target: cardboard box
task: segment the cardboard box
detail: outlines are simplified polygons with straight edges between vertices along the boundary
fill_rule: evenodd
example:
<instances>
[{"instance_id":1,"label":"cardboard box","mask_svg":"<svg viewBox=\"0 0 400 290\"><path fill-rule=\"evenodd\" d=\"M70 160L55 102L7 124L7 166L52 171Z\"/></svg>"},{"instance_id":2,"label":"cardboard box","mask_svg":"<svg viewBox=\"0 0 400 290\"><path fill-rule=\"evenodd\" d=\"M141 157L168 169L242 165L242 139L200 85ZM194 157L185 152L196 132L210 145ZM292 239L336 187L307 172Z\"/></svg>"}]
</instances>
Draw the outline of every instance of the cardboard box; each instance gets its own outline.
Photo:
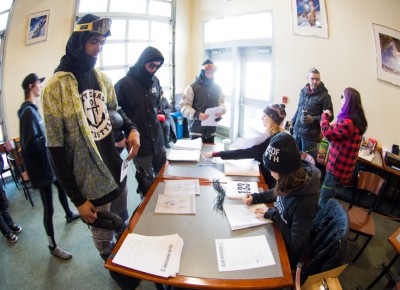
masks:
<instances>
[{"instance_id":1,"label":"cardboard box","mask_svg":"<svg viewBox=\"0 0 400 290\"><path fill-rule=\"evenodd\" d=\"M342 288L340 282L338 278L343 271L345 270L348 265L349 264L344 265L336 268L325 272L314 275L308 277L306 281L302 286L301 289L304 290L319 290L323 289L336 290L342 290ZM328 288L324 288L323 284L325 282Z\"/></svg>"}]
</instances>

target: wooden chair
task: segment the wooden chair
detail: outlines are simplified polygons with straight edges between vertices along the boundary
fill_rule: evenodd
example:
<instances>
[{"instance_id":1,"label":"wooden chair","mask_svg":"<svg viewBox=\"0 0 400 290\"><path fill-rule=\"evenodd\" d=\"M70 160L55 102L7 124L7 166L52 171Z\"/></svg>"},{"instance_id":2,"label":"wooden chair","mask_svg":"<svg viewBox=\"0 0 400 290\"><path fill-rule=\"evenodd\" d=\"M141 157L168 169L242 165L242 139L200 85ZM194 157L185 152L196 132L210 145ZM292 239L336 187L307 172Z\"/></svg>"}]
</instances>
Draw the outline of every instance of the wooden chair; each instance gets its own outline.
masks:
<instances>
[{"instance_id":1,"label":"wooden chair","mask_svg":"<svg viewBox=\"0 0 400 290\"><path fill-rule=\"evenodd\" d=\"M378 205L380 196L383 192L386 181L381 177L373 173L365 171L360 171L358 174L357 184L353 191L352 197L349 205L348 212L350 223L350 231L356 235L352 241L357 241L359 236L364 236L365 241L361 248L352 261L352 263L355 263L370 241L375 234L375 225L374 220L371 214ZM375 198L368 209L362 208L354 205L357 193L360 193L366 196L368 195Z\"/></svg>"},{"instance_id":2,"label":"wooden chair","mask_svg":"<svg viewBox=\"0 0 400 290\"><path fill-rule=\"evenodd\" d=\"M0 151L1 157L3 160L4 166L0 174L3 184L5 185L3 174L7 172L11 172L10 173L18 189L18 183L14 172L11 167L7 158L8 153L7 151L4 143L1 143L0 146Z\"/></svg>"},{"instance_id":3,"label":"wooden chair","mask_svg":"<svg viewBox=\"0 0 400 290\"><path fill-rule=\"evenodd\" d=\"M33 188L26 170L24 168L22 158L20 159L15 159L9 155L8 154L7 158L10 164L14 171L19 184L22 188L24 192L25 198L29 200L32 207L34 206L34 203L32 197L31 191Z\"/></svg>"},{"instance_id":4,"label":"wooden chair","mask_svg":"<svg viewBox=\"0 0 400 290\"><path fill-rule=\"evenodd\" d=\"M316 164L314 158L310 155L307 153L302 151L301 154L301 159L304 160L309 161L312 165L316 166L314 165Z\"/></svg>"}]
</instances>

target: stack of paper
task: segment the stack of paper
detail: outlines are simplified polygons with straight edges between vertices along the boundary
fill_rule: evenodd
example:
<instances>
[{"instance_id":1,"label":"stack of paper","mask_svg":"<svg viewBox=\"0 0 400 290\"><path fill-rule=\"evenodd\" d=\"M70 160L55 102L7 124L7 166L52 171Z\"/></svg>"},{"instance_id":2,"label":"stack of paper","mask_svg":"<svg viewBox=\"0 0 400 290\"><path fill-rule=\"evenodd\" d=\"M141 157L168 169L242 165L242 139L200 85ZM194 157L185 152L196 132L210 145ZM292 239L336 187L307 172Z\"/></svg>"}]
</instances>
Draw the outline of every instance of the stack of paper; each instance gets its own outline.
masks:
<instances>
[{"instance_id":1,"label":"stack of paper","mask_svg":"<svg viewBox=\"0 0 400 290\"><path fill-rule=\"evenodd\" d=\"M178 150L172 149L169 154L168 156L168 160L171 161L182 161L199 162L200 158L200 154L201 154L200 150Z\"/></svg>"},{"instance_id":2,"label":"stack of paper","mask_svg":"<svg viewBox=\"0 0 400 290\"><path fill-rule=\"evenodd\" d=\"M236 181L230 180L227 183L227 198L232 199L240 199L240 200L248 196L246 195L257 192L258 192L258 186L257 182L240 181Z\"/></svg>"},{"instance_id":3,"label":"stack of paper","mask_svg":"<svg viewBox=\"0 0 400 290\"><path fill-rule=\"evenodd\" d=\"M243 204L236 205L228 204L224 204L223 207L232 230L236 230L253 227L273 222L270 220L257 218L256 213L255 213L257 209L267 210L266 204L258 204L250 206Z\"/></svg>"},{"instance_id":4,"label":"stack of paper","mask_svg":"<svg viewBox=\"0 0 400 290\"><path fill-rule=\"evenodd\" d=\"M225 175L244 176L255 176L255 177L259 176L259 168L258 161L257 161L253 159L242 159L238 160L224 160L224 165Z\"/></svg>"},{"instance_id":5,"label":"stack of paper","mask_svg":"<svg viewBox=\"0 0 400 290\"><path fill-rule=\"evenodd\" d=\"M175 277L179 271L181 255L183 247L183 240L178 234L163 236L144 236L131 233L127 235L127 236L113 260L114 263L136 270L163 277Z\"/></svg>"},{"instance_id":6,"label":"stack of paper","mask_svg":"<svg viewBox=\"0 0 400 290\"><path fill-rule=\"evenodd\" d=\"M196 212L195 195L191 194L190 195L186 194L172 195L159 194L158 197L156 206L155 210L155 214L195 214Z\"/></svg>"},{"instance_id":7,"label":"stack of paper","mask_svg":"<svg viewBox=\"0 0 400 290\"><path fill-rule=\"evenodd\" d=\"M196 138L198 139L189 140L191 139L179 139L174 145L174 149L177 150L201 150L202 146L202 139L200 138Z\"/></svg>"},{"instance_id":8,"label":"stack of paper","mask_svg":"<svg viewBox=\"0 0 400 290\"><path fill-rule=\"evenodd\" d=\"M197 179L188 179L184 180L169 180L165 181L165 185L164 194L167 195L174 195L185 194L200 195L200 189L199 180Z\"/></svg>"},{"instance_id":9,"label":"stack of paper","mask_svg":"<svg viewBox=\"0 0 400 290\"><path fill-rule=\"evenodd\" d=\"M370 152L369 149L365 149L361 148L359 151L358 157L359 157L370 162L372 161L375 156L375 154Z\"/></svg>"}]
</instances>

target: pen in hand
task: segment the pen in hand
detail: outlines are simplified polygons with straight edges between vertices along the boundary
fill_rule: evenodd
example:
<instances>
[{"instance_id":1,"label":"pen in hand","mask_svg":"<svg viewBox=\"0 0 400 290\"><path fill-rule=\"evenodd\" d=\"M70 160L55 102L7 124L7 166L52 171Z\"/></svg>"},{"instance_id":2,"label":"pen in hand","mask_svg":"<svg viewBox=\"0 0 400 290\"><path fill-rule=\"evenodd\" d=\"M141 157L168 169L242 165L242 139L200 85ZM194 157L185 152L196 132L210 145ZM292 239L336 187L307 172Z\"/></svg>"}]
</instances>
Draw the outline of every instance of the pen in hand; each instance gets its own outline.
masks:
<instances>
[{"instance_id":1,"label":"pen in hand","mask_svg":"<svg viewBox=\"0 0 400 290\"><path fill-rule=\"evenodd\" d=\"M250 205L251 204L253 199L250 193L247 193L246 197L244 197L242 201L247 205Z\"/></svg>"}]
</instances>

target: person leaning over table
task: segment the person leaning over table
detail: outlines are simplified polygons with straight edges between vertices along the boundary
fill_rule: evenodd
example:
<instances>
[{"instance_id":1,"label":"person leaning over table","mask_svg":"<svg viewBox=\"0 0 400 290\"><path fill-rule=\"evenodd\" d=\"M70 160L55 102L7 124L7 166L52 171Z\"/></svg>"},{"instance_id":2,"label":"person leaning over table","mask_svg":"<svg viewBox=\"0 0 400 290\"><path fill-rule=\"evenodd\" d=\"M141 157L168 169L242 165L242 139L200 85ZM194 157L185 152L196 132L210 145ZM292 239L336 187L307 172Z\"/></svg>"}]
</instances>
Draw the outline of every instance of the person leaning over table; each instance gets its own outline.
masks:
<instances>
[{"instance_id":1,"label":"person leaning over table","mask_svg":"<svg viewBox=\"0 0 400 290\"><path fill-rule=\"evenodd\" d=\"M308 251L308 243L310 235L319 206L318 204L320 183L320 171L309 162L301 159L301 155L292 136L286 133L279 133L272 137L269 145L264 154L264 165L271 173L271 174L277 181L276 187L260 193L247 194L249 195L242 200L246 204L271 203L276 201L276 207L266 209L266 211L261 209L255 213L260 218L270 219L275 222L282 233L287 250L291 267L295 267L298 262L303 259Z\"/></svg>"},{"instance_id":2,"label":"person leaning over table","mask_svg":"<svg viewBox=\"0 0 400 290\"><path fill-rule=\"evenodd\" d=\"M96 62L108 35L110 37L111 19L103 18L90 14L85 14L79 21L74 31L67 42L66 53L62 58L54 74L48 82L43 92L43 108L48 147L53 167L58 179L68 195L77 208L83 221L88 224L91 231L94 243L102 259L106 260L110 254L115 244L114 235L116 239L123 233L125 223L129 216L127 206L127 177L120 176L123 162L116 148L109 114L108 110L117 110L124 120L123 130L127 136L128 161L136 155L140 145L139 134L134 123L126 117L124 113L118 106L115 92L110 78L104 73L95 67ZM135 289L139 284L141 280L110 271L112 277L122 289ZM122 227L116 230L100 227L99 216L117 216L124 222Z\"/></svg>"},{"instance_id":3,"label":"person leaning over table","mask_svg":"<svg viewBox=\"0 0 400 290\"><path fill-rule=\"evenodd\" d=\"M353 88L347 87L341 96L342 106L341 111L337 117L337 121L331 125L329 122L332 112L328 110L324 111L321 117L321 129L324 136L329 142L329 152L325 178L321 188L320 199L320 206L323 207L329 199L335 197L337 191L346 186L351 185L354 176L354 171L358 156L358 153L361 145L362 137L366 130L368 125L363 108L361 100L361 96L359 92Z\"/></svg>"},{"instance_id":4,"label":"person leaning over table","mask_svg":"<svg viewBox=\"0 0 400 290\"><path fill-rule=\"evenodd\" d=\"M204 153L203 156L207 158L215 157L219 157L222 159L240 159L253 158L258 161L260 165L260 169L267 184L269 188L273 188L276 184L276 180L271 176L270 171L266 169L263 165L263 155L269 144L272 137L277 134L285 131L282 124L286 116L285 105L283 104L270 104L264 108L263 113L261 119L265 128L266 139L262 142L249 148L243 149L223 151L211 152Z\"/></svg>"},{"instance_id":5,"label":"person leaning over table","mask_svg":"<svg viewBox=\"0 0 400 290\"><path fill-rule=\"evenodd\" d=\"M207 59L207 60L203 62L199 75L192 84L186 87L180 104L182 115L189 120L189 134L191 139L202 138L202 143L214 143L214 139L216 134L216 126L202 126L201 122L211 118L208 114L204 114L207 108L221 107L221 111L214 116L218 117L214 120L219 121L226 110L225 108L224 101L225 97L220 86L214 82L214 74L217 70L217 66L212 61Z\"/></svg>"}]
</instances>

